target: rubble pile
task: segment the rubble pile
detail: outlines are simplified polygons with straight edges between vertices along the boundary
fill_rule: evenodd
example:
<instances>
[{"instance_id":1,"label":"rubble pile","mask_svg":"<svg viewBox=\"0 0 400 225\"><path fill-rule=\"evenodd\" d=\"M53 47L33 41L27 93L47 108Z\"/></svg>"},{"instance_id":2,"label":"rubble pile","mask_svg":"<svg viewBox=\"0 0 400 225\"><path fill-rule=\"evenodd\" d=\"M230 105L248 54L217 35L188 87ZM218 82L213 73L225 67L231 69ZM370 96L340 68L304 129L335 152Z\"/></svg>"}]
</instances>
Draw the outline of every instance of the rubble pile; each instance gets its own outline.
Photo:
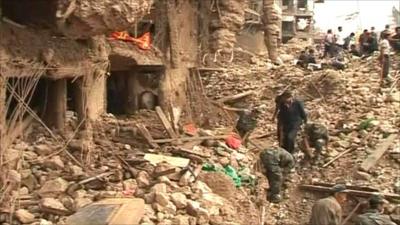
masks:
<instances>
[{"instance_id":1,"label":"rubble pile","mask_svg":"<svg viewBox=\"0 0 400 225\"><path fill-rule=\"evenodd\" d=\"M287 63L281 66L275 66L261 57L251 56L250 64L236 64L214 72L202 72L202 77L207 96L214 101L247 92L244 97L221 103L233 108L256 107L261 111L256 129L251 136L252 141L263 148L275 143L275 123L270 120L275 106L275 96L287 87L294 89L297 97L303 99L311 121L322 121L328 126L330 134L330 145L321 159L311 164L303 164L301 155L295 156L298 161L296 173L292 175L281 204L270 204L265 201L266 180L257 167L258 146L241 146L237 148L229 145L227 140L233 128L221 127L211 130L200 129L195 126L169 130L154 111L141 111L135 116L123 118L108 114L94 125L94 139L88 149L84 147L86 143L71 131L65 135L69 141L63 144L62 137L49 135L45 129L38 126L25 141L20 140L13 145L4 159L20 167L18 171L12 170L6 175L15 189L9 200L16 206L12 224L67 225L73 219L83 218L91 207L103 209L100 203L107 201L130 205L125 199L134 199L142 209L129 216L145 225L209 225L225 225L258 224L260 216L259 205L264 205L266 209L265 218L268 224L302 224L307 221L312 204L318 196L313 193L305 193L296 188L301 183L334 183L340 178L353 185L370 186L384 193L398 192L400 185L395 176L400 168L400 144L397 138L378 164L367 171L360 170L359 165L376 151L378 145L399 132L400 120L400 92L394 88L379 89L378 68L372 63L375 58L365 60L353 59L344 71L327 70L307 71ZM72 130L78 126L77 118L72 114L67 117ZM325 167L322 166L349 149L353 151ZM9 213L2 210L0 224L8 224ZM143 126L151 136L143 135ZM390 213L396 215L395 206Z\"/></svg>"}]
</instances>

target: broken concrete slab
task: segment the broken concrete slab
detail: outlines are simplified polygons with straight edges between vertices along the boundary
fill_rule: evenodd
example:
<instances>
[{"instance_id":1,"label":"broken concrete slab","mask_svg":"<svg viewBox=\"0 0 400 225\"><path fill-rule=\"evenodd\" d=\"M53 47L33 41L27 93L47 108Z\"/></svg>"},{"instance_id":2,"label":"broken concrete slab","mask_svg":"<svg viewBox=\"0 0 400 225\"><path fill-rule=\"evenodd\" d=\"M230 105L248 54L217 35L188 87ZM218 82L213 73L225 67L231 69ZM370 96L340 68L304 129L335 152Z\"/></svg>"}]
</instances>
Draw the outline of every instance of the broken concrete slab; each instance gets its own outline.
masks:
<instances>
[{"instance_id":1,"label":"broken concrete slab","mask_svg":"<svg viewBox=\"0 0 400 225\"><path fill-rule=\"evenodd\" d=\"M165 162L169 163L172 166L181 167L187 167L190 161L189 159L178 157L174 157L162 155L152 154L145 154L144 159L149 161L152 165L156 166L158 163Z\"/></svg>"},{"instance_id":2,"label":"broken concrete slab","mask_svg":"<svg viewBox=\"0 0 400 225\"><path fill-rule=\"evenodd\" d=\"M31 223L35 221L35 216L31 213L28 211L24 209L19 209L15 212L15 216L21 223L26 224Z\"/></svg>"},{"instance_id":3,"label":"broken concrete slab","mask_svg":"<svg viewBox=\"0 0 400 225\"><path fill-rule=\"evenodd\" d=\"M64 216L70 214L70 211L66 208L64 206L59 200L52 198L44 198L40 200L39 206L42 212L58 215L62 215Z\"/></svg>"},{"instance_id":4,"label":"broken concrete slab","mask_svg":"<svg viewBox=\"0 0 400 225\"><path fill-rule=\"evenodd\" d=\"M42 197L56 197L66 191L68 187L68 182L61 178L55 178L57 179L47 181L41 188L38 192L38 194Z\"/></svg>"},{"instance_id":5,"label":"broken concrete slab","mask_svg":"<svg viewBox=\"0 0 400 225\"><path fill-rule=\"evenodd\" d=\"M110 199L106 199L89 205L79 210L74 214L68 217L65 224L72 225L130 225L139 224L144 215L145 211L145 205L143 199L115 198Z\"/></svg>"}]
</instances>

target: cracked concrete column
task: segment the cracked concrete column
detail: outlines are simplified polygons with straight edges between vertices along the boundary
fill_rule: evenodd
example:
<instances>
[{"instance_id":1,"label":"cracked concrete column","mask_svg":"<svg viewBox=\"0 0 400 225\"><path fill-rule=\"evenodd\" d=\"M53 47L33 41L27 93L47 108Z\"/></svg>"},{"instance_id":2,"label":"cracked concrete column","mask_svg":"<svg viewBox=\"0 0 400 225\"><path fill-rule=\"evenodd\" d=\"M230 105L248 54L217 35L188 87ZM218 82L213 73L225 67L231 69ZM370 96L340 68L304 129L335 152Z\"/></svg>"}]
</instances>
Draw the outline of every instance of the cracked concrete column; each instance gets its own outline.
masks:
<instances>
[{"instance_id":1,"label":"cracked concrete column","mask_svg":"<svg viewBox=\"0 0 400 225\"><path fill-rule=\"evenodd\" d=\"M46 107L46 111L45 120L48 127L57 129L58 130L63 131L65 127L66 112L67 104L67 86L66 79L57 79L59 80L49 81L48 85L48 102Z\"/></svg>"},{"instance_id":2,"label":"cracked concrete column","mask_svg":"<svg viewBox=\"0 0 400 225\"><path fill-rule=\"evenodd\" d=\"M263 15L262 19L264 26L264 40L267 47L270 60L274 63L279 63L279 56L278 49L281 31L281 10L275 0L263 0Z\"/></svg>"}]
</instances>

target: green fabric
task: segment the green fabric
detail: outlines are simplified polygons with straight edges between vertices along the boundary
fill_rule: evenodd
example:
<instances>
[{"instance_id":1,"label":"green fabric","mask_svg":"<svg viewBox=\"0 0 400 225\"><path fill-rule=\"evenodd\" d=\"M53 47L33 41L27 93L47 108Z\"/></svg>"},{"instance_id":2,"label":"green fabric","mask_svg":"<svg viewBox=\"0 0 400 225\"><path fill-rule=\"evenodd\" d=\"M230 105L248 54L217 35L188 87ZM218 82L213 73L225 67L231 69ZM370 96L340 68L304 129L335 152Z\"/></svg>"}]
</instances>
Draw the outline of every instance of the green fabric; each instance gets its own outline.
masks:
<instances>
[{"instance_id":1,"label":"green fabric","mask_svg":"<svg viewBox=\"0 0 400 225\"><path fill-rule=\"evenodd\" d=\"M205 163L202 168L203 171L214 172L220 172L224 173L228 176L231 177L236 187L241 187L242 185L241 179L238 175L238 174L234 168L228 165L223 168L219 167L214 166L216 165Z\"/></svg>"},{"instance_id":2,"label":"green fabric","mask_svg":"<svg viewBox=\"0 0 400 225\"><path fill-rule=\"evenodd\" d=\"M374 118L370 118L368 119L367 119L361 122L359 126L359 130L364 130L369 128L373 125L370 123L376 119Z\"/></svg>"}]
</instances>

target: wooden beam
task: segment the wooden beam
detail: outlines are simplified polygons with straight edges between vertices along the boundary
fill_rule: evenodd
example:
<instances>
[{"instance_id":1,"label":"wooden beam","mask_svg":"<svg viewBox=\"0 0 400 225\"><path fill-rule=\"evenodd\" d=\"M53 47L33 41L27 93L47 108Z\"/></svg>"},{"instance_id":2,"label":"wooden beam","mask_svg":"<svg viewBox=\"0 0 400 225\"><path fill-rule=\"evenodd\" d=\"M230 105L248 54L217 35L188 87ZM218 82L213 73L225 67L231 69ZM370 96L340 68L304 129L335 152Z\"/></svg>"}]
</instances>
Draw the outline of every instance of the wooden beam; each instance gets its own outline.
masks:
<instances>
[{"instance_id":1,"label":"wooden beam","mask_svg":"<svg viewBox=\"0 0 400 225\"><path fill-rule=\"evenodd\" d=\"M137 123L137 128L138 128L141 134L146 140L149 145L154 148L159 148L159 146L152 137L150 133L147 129L143 124L139 123L138 125Z\"/></svg>"},{"instance_id":2,"label":"wooden beam","mask_svg":"<svg viewBox=\"0 0 400 225\"><path fill-rule=\"evenodd\" d=\"M230 96L224 97L218 100L218 102L224 103L225 102L233 101L247 96L251 95L255 93L255 91L248 91L238 94Z\"/></svg>"},{"instance_id":3,"label":"wooden beam","mask_svg":"<svg viewBox=\"0 0 400 225\"><path fill-rule=\"evenodd\" d=\"M211 140L220 139L224 139L230 136L228 135L220 135L216 136L210 136L192 137L185 137L179 138L173 139L175 138L165 139L160 139L154 140L151 142L156 143L167 143L175 141L187 141L204 140Z\"/></svg>"},{"instance_id":4,"label":"wooden beam","mask_svg":"<svg viewBox=\"0 0 400 225\"><path fill-rule=\"evenodd\" d=\"M387 199L389 201L398 200L396 201L400 200L400 195L391 193L386 193L372 192L355 190L347 189L346 192L351 195L368 198L372 196L377 194L381 195ZM303 190L315 192L315 191L320 192L332 192L332 191L331 187L318 186L314 185L300 185L299 188Z\"/></svg>"},{"instance_id":5,"label":"wooden beam","mask_svg":"<svg viewBox=\"0 0 400 225\"><path fill-rule=\"evenodd\" d=\"M145 154L144 159L149 161L154 166L161 162L166 162L171 165L177 167L186 167L189 165L190 161L190 160L185 158L179 157L174 157L156 154Z\"/></svg>"},{"instance_id":6,"label":"wooden beam","mask_svg":"<svg viewBox=\"0 0 400 225\"><path fill-rule=\"evenodd\" d=\"M355 148L350 148L347 150L342 152L336 156L331 160L323 165L322 167L324 168L331 164L335 161L340 158L344 155L357 149L357 148L353 147ZM378 126L376 126L373 130L369 132L369 134L364 137L361 142L362 143L363 143L367 142L370 137L374 132L374 131L378 129Z\"/></svg>"},{"instance_id":7,"label":"wooden beam","mask_svg":"<svg viewBox=\"0 0 400 225\"><path fill-rule=\"evenodd\" d=\"M160 106L158 106L154 109L156 109L156 112L164 127L171 138L177 138L178 136L174 131L169 120L167 118Z\"/></svg>"},{"instance_id":8,"label":"wooden beam","mask_svg":"<svg viewBox=\"0 0 400 225\"><path fill-rule=\"evenodd\" d=\"M398 137L398 135L396 134L391 134L388 138L384 139L376 148L376 149L372 154L368 156L366 160L361 164L360 169L362 171L368 172L371 168L375 166L384 154Z\"/></svg>"}]
</instances>

